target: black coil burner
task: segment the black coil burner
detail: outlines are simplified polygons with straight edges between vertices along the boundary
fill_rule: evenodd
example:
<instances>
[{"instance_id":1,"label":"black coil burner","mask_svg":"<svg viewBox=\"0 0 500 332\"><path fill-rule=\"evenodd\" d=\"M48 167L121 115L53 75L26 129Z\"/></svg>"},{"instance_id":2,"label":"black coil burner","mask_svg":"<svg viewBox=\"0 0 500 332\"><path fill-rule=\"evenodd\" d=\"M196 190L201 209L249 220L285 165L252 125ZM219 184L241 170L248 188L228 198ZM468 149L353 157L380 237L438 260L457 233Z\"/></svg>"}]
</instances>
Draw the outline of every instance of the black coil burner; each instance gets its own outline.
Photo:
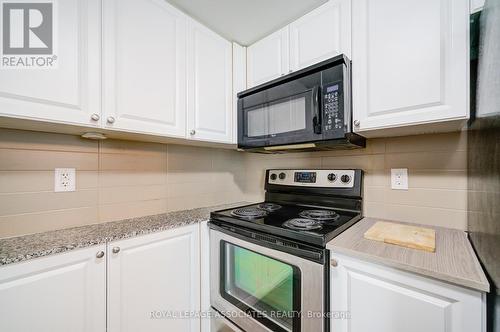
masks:
<instances>
[{"instance_id":1,"label":"black coil burner","mask_svg":"<svg viewBox=\"0 0 500 332\"><path fill-rule=\"evenodd\" d=\"M268 212L262 209L260 209L256 207L242 207L244 208L240 208L233 210L232 209L231 215L242 218L249 219L254 219L261 218L267 216Z\"/></svg>"},{"instance_id":2,"label":"black coil burner","mask_svg":"<svg viewBox=\"0 0 500 332\"><path fill-rule=\"evenodd\" d=\"M283 227L284 226L291 229L304 231L320 229L322 228L322 226L321 222L315 220L304 218L292 218L294 219L290 219L283 223Z\"/></svg>"},{"instance_id":3,"label":"black coil burner","mask_svg":"<svg viewBox=\"0 0 500 332\"><path fill-rule=\"evenodd\" d=\"M299 213L300 217L314 220L322 222L329 222L336 221L340 217L338 213L332 210L323 210L318 209L314 210L305 210Z\"/></svg>"},{"instance_id":4,"label":"black coil burner","mask_svg":"<svg viewBox=\"0 0 500 332\"><path fill-rule=\"evenodd\" d=\"M258 208L261 209L266 210L264 211L272 212L282 208L282 206L274 203L270 203L266 202L267 203L262 203L258 205Z\"/></svg>"}]
</instances>

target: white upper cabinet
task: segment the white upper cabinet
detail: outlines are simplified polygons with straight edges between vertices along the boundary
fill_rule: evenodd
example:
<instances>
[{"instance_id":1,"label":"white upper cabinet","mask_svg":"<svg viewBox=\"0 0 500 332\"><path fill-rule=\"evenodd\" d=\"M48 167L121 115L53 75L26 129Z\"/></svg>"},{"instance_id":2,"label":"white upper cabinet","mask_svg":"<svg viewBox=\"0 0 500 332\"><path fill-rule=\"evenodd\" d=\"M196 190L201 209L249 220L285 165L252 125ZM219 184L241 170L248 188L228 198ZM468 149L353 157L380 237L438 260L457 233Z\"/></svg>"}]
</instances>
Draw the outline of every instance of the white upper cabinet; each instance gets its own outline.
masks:
<instances>
[{"instance_id":1,"label":"white upper cabinet","mask_svg":"<svg viewBox=\"0 0 500 332\"><path fill-rule=\"evenodd\" d=\"M104 111L102 123L104 127L148 134L181 137L185 137L186 113L186 30L187 20L186 16L163 0L104 0L103 23L103 83L104 87L103 99Z\"/></svg>"},{"instance_id":2,"label":"white upper cabinet","mask_svg":"<svg viewBox=\"0 0 500 332\"><path fill-rule=\"evenodd\" d=\"M91 126L98 126L100 114L100 61L101 43L100 32L101 2L97 0L65 0L54 2L53 13L53 49L51 54L24 54L14 57L23 59L34 57L46 59L50 57L54 66L19 68L0 68L0 116ZM34 47L45 48L51 44L49 40L38 39L31 31L25 30L30 34L28 39L20 29L17 34L12 30L10 43L11 47ZM22 9L9 10L12 29L22 23ZM25 9L24 15L34 15ZM24 40L27 44L18 44Z\"/></svg>"},{"instance_id":3,"label":"white upper cabinet","mask_svg":"<svg viewBox=\"0 0 500 332\"><path fill-rule=\"evenodd\" d=\"M349 59L351 56L351 8L350 0L332 0L323 5L290 24L290 67L293 71L298 70L340 54L345 54Z\"/></svg>"},{"instance_id":4,"label":"white upper cabinet","mask_svg":"<svg viewBox=\"0 0 500 332\"><path fill-rule=\"evenodd\" d=\"M26 331L49 332L106 332L106 249L105 244L85 249L80 249L70 252L47 257L37 258L26 262L16 263L0 268L0 323L0 331L22 332Z\"/></svg>"},{"instance_id":5,"label":"white upper cabinet","mask_svg":"<svg viewBox=\"0 0 500 332\"><path fill-rule=\"evenodd\" d=\"M355 130L366 136L370 130L417 125L456 120L458 126L468 118L469 91L468 86L468 35L469 29L468 0L352 0L352 71L353 93L353 115Z\"/></svg>"},{"instance_id":6,"label":"white upper cabinet","mask_svg":"<svg viewBox=\"0 0 500 332\"><path fill-rule=\"evenodd\" d=\"M171 331L200 332L200 318L195 316L191 317L178 317L185 312L197 313L200 309L200 263L199 224L174 229L119 241L108 244L108 299L107 304L108 308L107 317L109 332L127 332L146 331L150 332Z\"/></svg>"},{"instance_id":7,"label":"white upper cabinet","mask_svg":"<svg viewBox=\"0 0 500 332\"><path fill-rule=\"evenodd\" d=\"M237 94L242 91L243 91L247 88L246 71L246 48L239 45L233 42L233 74L232 78L233 82L233 132L232 143L235 144L237 143L237 113L238 115L237 108L238 101Z\"/></svg>"},{"instance_id":8,"label":"white upper cabinet","mask_svg":"<svg viewBox=\"0 0 500 332\"><path fill-rule=\"evenodd\" d=\"M420 332L424 331L441 332L485 332L485 305L483 293L415 275L341 255L335 254L331 257L336 261L337 266L331 268L331 310L334 314L348 313L351 317L337 318L331 319L331 331L342 332Z\"/></svg>"},{"instance_id":9,"label":"white upper cabinet","mask_svg":"<svg viewBox=\"0 0 500 332\"><path fill-rule=\"evenodd\" d=\"M232 123L233 119L232 94L232 44L204 26L190 19L188 29L188 58L187 62L188 70L188 114L187 137L191 139L227 143L232 143Z\"/></svg>"},{"instance_id":10,"label":"white upper cabinet","mask_svg":"<svg viewBox=\"0 0 500 332\"><path fill-rule=\"evenodd\" d=\"M279 77L288 73L289 71L289 28L288 26L258 41L247 48L247 87L250 88L252 87Z\"/></svg>"}]
</instances>

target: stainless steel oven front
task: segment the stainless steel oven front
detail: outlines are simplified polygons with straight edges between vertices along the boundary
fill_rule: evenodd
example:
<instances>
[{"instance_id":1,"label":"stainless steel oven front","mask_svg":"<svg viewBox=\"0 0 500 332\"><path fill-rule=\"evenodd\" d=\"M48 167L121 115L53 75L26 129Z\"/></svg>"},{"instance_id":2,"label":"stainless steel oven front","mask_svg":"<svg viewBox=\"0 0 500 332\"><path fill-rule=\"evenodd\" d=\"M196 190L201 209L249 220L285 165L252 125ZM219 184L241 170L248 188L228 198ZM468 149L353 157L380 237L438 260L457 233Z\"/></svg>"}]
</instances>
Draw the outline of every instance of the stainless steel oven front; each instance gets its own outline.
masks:
<instances>
[{"instance_id":1,"label":"stainless steel oven front","mask_svg":"<svg viewBox=\"0 0 500 332\"><path fill-rule=\"evenodd\" d=\"M326 296L328 292L328 270L325 264L328 259L328 252L324 249L315 248L286 240L270 235L239 228L221 227L211 224L210 234L211 296L211 306L244 331L252 332L265 331L303 332L328 330L324 313L328 311L328 302Z\"/></svg>"}]
</instances>

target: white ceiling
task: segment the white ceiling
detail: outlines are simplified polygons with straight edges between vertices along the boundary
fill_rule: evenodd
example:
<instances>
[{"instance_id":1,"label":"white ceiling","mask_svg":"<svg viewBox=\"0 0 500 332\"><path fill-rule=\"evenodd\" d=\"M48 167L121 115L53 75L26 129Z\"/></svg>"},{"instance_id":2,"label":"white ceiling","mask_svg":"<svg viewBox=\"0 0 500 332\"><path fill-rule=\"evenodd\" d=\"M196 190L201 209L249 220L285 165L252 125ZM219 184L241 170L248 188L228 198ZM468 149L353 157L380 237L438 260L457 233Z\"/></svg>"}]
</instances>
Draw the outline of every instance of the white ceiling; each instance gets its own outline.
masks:
<instances>
[{"instance_id":1,"label":"white ceiling","mask_svg":"<svg viewBox=\"0 0 500 332\"><path fill-rule=\"evenodd\" d=\"M234 41L242 45L247 46L284 26L327 1L328 0L167 0L172 4L189 15L231 41Z\"/></svg>"}]
</instances>

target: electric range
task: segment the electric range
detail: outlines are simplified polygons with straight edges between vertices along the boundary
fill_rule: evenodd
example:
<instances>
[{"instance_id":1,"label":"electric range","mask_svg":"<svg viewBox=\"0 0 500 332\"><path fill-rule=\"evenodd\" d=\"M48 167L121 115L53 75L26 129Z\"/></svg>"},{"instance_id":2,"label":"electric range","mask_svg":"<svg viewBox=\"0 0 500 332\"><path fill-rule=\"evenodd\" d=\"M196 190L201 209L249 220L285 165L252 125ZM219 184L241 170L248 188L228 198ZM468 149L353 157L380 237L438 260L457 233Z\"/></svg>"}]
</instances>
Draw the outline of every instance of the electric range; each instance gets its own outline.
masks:
<instances>
[{"instance_id":1,"label":"electric range","mask_svg":"<svg viewBox=\"0 0 500 332\"><path fill-rule=\"evenodd\" d=\"M228 322L227 326L236 326L241 331L280 331L287 332L310 331L329 331L329 253L325 247L330 240L362 218L362 184L363 172L359 170L329 170L323 169L309 170L274 169L266 171L265 190L266 201L211 213L210 225L211 306Z\"/></svg>"}]
</instances>

